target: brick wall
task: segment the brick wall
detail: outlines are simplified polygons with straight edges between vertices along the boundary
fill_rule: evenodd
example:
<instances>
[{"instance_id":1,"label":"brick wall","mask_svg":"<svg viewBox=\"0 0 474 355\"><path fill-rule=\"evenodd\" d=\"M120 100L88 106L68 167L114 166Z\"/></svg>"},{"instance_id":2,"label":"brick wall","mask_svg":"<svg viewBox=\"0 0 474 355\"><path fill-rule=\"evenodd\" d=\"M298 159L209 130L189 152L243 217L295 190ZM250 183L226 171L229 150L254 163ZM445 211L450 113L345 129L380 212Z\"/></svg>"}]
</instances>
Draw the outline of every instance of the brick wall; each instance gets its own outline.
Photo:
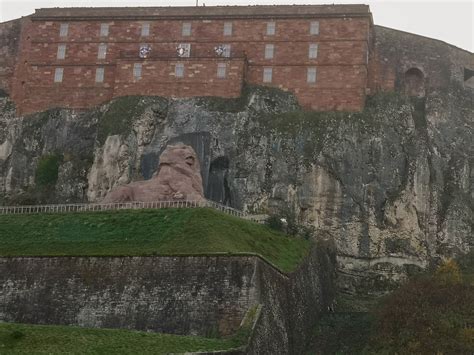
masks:
<instances>
[{"instance_id":1,"label":"brick wall","mask_svg":"<svg viewBox=\"0 0 474 355\"><path fill-rule=\"evenodd\" d=\"M272 19L192 19L188 20L170 19L143 21L132 19L96 20L71 20L67 18L48 20L32 17L24 23L21 57L17 70L14 99L23 114L58 106L77 108L87 108L109 100L114 97L133 94L183 97L202 96L238 97L244 82L278 87L293 92L305 108L319 110L361 110L364 104L367 75L368 38L370 27L370 17L322 18L314 17L274 20L276 26L274 35L266 35L267 25ZM177 58L176 46L181 43L191 44L191 58ZM231 54L229 58L216 57L214 47L220 44L231 45ZM144 60L138 56L140 44L148 44L152 49L150 57ZM185 64L185 74L183 78L175 78L174 65L178 62ZM64 68L64 78L62 83L53 83L54 71L57 67ZM99 67L105 68L105 83L95 83L95 70ZM217 78L217 63L227 63L226 79ZM142 63L142 77L139 81L133 78L133 63ZM307 71L308 67L317 69L316 83L307 83ZM263 82L263 69L270 67L274 70L271 82ZM265 44L274 44L274 58L265 59ZM98 59L99 44L107 44L106 59ZM310 44L318 44L317 58L308 58ZM99 28L103 22L109 24L109 35L101 37ZM57 59L58 45L66 45L66 55L64 59ZM183 37L182 28L184 22L191 23L191 35ZM319 34L310 34L311 21L319 21ZM59 35L61 23L68 23L68 33L65 38ZM141 36L142 23L150 23L149 36ZM232 23L232 35L224 35L224 25L227 21Z\"/></svg>"}]
</instances>

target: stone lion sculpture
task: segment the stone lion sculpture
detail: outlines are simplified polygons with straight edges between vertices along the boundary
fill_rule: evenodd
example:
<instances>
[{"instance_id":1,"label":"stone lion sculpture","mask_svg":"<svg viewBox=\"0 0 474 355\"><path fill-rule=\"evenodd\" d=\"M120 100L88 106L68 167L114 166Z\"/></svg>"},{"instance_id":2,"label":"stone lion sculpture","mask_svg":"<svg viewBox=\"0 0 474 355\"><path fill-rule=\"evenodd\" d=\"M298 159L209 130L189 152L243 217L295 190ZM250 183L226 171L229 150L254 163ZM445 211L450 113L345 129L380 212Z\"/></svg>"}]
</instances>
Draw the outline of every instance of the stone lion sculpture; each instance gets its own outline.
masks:
<instances>
[{"instance_id":1,"label":"stone lion sculpture","mask_svg":"<svg viewBox=\"0 0 474 355\"><path fill-rule=\"evenodd\" d=\"M200 165L196 154L192 147L182 144L167 146L159 158L159 167L150 180L134 182L114 188L103 199L102 203L131 202L135 201L142 202L185 200L190 201L200 201L204 199L203 192L202 179L200 171Z\"/></svg>"}]
</instances>

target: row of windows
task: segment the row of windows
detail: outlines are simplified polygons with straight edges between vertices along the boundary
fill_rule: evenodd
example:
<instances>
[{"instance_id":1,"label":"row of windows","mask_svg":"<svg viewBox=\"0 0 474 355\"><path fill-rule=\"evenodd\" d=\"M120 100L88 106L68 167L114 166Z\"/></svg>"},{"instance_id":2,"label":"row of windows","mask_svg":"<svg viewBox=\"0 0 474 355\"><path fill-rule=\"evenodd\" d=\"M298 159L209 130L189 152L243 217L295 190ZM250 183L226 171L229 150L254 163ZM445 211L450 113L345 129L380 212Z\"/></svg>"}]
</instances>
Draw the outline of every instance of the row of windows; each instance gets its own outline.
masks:
<instances>
[{"instance_id":1,"label":"row of windows","mask_svg":"<svg viewBox=\"0 0 474 355\"><path fill-rule=\"evenodd\" d=\"M316 83L317 71L316 67L308 67L307 70L307 83ZM217 78L227 78L227 63L217 63ZM263 71L263 79L262 79L264 83L271 83L273 74L273 68L269 67L265 67ZM135 80L140 80L142 77L142 63L135 63L133 67L133 76ZM104 82L105 70L103 67L97 67L95 75L95 82L100 83ZM185 67L183 63L177 63L175 66L175 76L179 78L184 77ZM63 81L64 68L56 68L54 75L54 82L59 83Z\"/></svg>"},{"instance_id":2,"label":"row of windows","mask_svg":"<svg viewBox=\"0 0 474 355\"><path fill-rule=\"evenodd\" d=\"M309 24L309 35L319 35L319 21L311 21ZM223 25L223 36L232 36L233 32L233 22L225 22ZM188 22L182 23L182 36L191 36L192 32L192 24ZM266 31L266 35L270 36L276 34L276 22L267 22ZM109 34L109 27L110 27L108 23L101 23L100 28L99 35L102 37L107 37ZM64 37L68 36L69 28L69 23L63 23L60 25L60 29L59 33L60 37ZM150 35L150 23L141 23L141 36L146 37Z\"/></svg>"},{"instance_id":3,"label":"row of windows","mask_svg":"<svg viewBox=\"0 0 474 355\"><path fill-rule=\"evenodd\" d=\"M190 57L191 51L191 44L187 43L182 43L184 44L179 44L177 48L178 52L178 56L183 57ZM274 58L275 52L275 44L266 44L264 51L264 59L270 59ZM231 45L227 44L216 46L216 54L218 48L221 52L217 54L224 57L230 57L231 51ZM318 44L314 43L310 43L308 49L308 58L313 59L317 58L318 52ZM107 52L107 44L99 44L98 48L98 52L97 59L105 59ZM66 44L59 44L57 52L57 59L65 59L66 55ZM141 44L139 49L144 48L149 46Z\"/></svg>"}]
</instances>

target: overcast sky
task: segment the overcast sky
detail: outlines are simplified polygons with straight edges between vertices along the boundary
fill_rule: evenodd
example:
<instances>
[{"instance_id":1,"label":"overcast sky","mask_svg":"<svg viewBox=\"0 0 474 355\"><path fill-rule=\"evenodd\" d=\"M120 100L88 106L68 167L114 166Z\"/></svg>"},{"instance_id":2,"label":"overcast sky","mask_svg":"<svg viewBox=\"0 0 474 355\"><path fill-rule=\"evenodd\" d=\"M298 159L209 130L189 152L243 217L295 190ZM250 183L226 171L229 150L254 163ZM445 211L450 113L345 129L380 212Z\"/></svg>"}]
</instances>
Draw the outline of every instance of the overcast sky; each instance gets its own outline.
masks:
<instances>
[{"instance_id":1,"label":"overcast sky","mask_svg":"<svg viewBox=\"0 0 474 355\"><path fill-rule=\"evenodd\" d=\"M374 0L362 1L330 0L324 1L292 0L199 0L200 6L204 3L208 6L221 5L294 4L321 4L364 3L370 5L375 24L410 32L442 40L464 49L474 52L474 0L447 0L441 1L419 0ZM6 21L33 13L35 8L48 7L61 7L84 6L90 7L107 6L192 6L196 5L196 0L0 0L0 22Z\"/></svg>"}]
</instances>

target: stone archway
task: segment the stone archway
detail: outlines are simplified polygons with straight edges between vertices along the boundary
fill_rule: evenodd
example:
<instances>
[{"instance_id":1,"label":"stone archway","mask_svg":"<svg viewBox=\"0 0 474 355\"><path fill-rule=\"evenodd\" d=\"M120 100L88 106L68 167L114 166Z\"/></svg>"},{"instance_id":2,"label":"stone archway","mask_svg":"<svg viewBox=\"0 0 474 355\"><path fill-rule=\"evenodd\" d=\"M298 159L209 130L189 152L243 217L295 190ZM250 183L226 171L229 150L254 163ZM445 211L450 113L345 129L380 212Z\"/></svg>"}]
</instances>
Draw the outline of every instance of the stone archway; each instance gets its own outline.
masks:
<instances>
[{"instance_id":1,"label":"stone archway","mask_svg":"<svg viewBox=\"0 0 474 355\"><path fill-rule=\"evenodd\" d=\"M423 72L417 68L410 68L405 72L404 79L404 90L405 94L409 96L420 97L425 97L425 80Z\"/></svg>"}]
</instances>

